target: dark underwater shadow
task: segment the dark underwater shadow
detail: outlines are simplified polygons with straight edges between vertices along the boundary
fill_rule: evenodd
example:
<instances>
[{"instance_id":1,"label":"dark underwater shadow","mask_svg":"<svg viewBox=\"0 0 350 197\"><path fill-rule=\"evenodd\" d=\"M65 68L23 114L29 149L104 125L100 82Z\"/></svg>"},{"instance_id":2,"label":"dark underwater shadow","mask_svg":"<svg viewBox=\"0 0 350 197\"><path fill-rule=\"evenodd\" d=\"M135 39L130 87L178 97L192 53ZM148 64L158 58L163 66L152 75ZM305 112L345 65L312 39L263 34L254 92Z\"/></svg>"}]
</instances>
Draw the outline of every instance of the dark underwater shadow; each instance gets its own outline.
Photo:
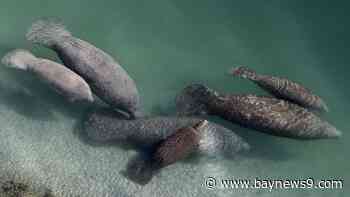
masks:
<instances>
[{"instance_id":1,"label":"dark underwater shadow","mask_svg":"<svg viewBox=\"0 0 350 197\"><path fill-rule=\"evenodd\" d=\"M138 149L138 151L136 155L129 159L125 169L120 172L121 175L131 181L139 185L143 186L147 184L158 174L163 170L168 170L166 169L172 166L172 165L161 168L156 165L152 159L152 154L155 150L156 144L154 147L150 147L141 149ZM199 164L200 158L201 157L197 154L192 154L191 156L183 160L177 162L180 163Z\"/></svg>"},{"instance_id":2,"label":"dark underwater shadow","mask_svg":"<svg viewBox=\"0 0 350 197\"><path fill-rule=\"evenodd\" d=\"M153 163L151 159L151 154L148 150L143 150L145 151L139 150L136 155L129 159L129 160L126 166L125 170L120 171L120 174L124 177L133 182L139 185L143 186L147 184L151 181L154 176L160 172L159 168L154 167Z\"/></svg>"},{"instance_id":3,"label":"dark underwater shadow","mask_svg":"<svg viewBox=\"0 0 350 197\"><path fill-rule=\"evenodd\" d=\"M31 90L33 88L23 86L20 84L16 86L10 86L9 83L4 83L0 81L0 92L1 92L0 96L1 104L4 105L9 106L19 114L32 119L43 120L50 120L54 119L54 116L51 107L41 98L37 95Z\"/></svg>"},{"instance_id":4,"label":"dark underwater shadow","mask_svg":"<svg viewBox=\"0 0 350 197\"><path fill-rule=\"evenodd\" d=\"M68 101L62 96L57 93L46 84L42 82L34 76L30 76L30 74L22 71L14 70L10 69L0 68L1 72L6 72L7 75L11 77L9 81L0 81L0 96L1 104L9 105L13 109L18 113L32 119L41 120L55 120L54 112L59 112L67 116L74 118L78 117L90 104L82 103L72 103Z\"/></svg>"}]
</instances>

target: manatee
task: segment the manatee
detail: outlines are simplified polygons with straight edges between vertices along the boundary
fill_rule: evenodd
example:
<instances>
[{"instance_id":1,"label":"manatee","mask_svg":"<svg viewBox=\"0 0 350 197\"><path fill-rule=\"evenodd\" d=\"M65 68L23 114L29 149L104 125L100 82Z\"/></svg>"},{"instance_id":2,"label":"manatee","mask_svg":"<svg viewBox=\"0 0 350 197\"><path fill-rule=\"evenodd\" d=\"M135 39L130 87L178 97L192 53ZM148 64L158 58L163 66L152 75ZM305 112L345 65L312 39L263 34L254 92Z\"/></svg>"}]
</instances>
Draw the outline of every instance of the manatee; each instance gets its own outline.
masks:
<instances>
[{"instance_id":1,"label":"manatee","mask_svg":"<svg viewBox=\"0 0 350 197\"><path fill-rule=\"evenodd\" d=\"M240 66L231 70L231 74L235 76L251 80L260 87L278 98L287 100L291 102L295 103L303 107L313 110L328 112L329 110L326 104L322 99L322 98L314 94L308 89L298 83L285 78L278 77L266 75L258 74L253 70L245 66Z\"/></svg>"},{"instance_id":2,"label":"manatee","mask_svg":"<svg viewBox=\"0 0 350 197\"><path fill-rule=\"evenodd\" d=\"M193 84L186 87L177 95L176 102L176 107L179 115L215 115L237 124L273 135L301 139L335 138L341 136L341 132L325 120L321 119L313 113L306 109L296 104L276 98L267 96L260 96L249 94L239 95L241 94L221 94L214 90L202 84Z\"/></svg>"},{"instance_id":3,"label":"manatee","mask_svg":"<svg viewBox=\"0 0 350 197\"><path fill-rule=\"evenodd\" d=\"M89 113L83 125L83 133L89 141L100 144L113 143L125 143L130 144L136 147L152 147L159 144L163 140L172 135L176 131L189 125L194 125L203 120L202 119L189 117L161 117L141 118L133 120L128 120L109 112L101 110L96 110ZM226 157L234 157L239 152L249 151L250 147L247 142L230 130L224 127L211 122L209 122L198 134L199 144L194 152L211 157L223 156Z\"/></svg>"},{"instance_id":4,"label":"manatee","mask_svg":"<svg viewBox=\"0 0 350 197\"><path fill-rule=\"evenodd\" d=\"M152 156L153 163L161 168L165 167L174 163L187 157L193 153L199 145L200 139L200 132L205 128L209 121L203 120L194 125L190 125L179 129L161 142L156 148L156 149Z\"/></svg>"},{"instance_id":5,"label":"manatee","mask_svg":"<svg viewBox=\"0 0 350 197\"><path fill-rule=\"evenodd\" d=\"M90 88L86 81L78 75L69 69L62 65L53 61L46 59L39 58L35 57L32 53L26 50L22 49L16 49L6 54L2 59L2 63L7 66L13 68L21 70L27 71L34 74L38 77L44 82L51 86L54 90L72 102L92 102L94 101L92 93Z\"/></svg>"},{"instance_id":6,"label":"manatee","mask_svg":"<svg viewBox=\"0 0 350 197\"><path fill-rule=\"evenodd\" d=\"M48 19L40 19L32 24L26 35L27 40L54 50L62 61L64 65L71 69L85 79L90 86L94 94L95 94L114 109L123 111L129 114L130 117L133 118L141 116L141 109L139 95L134 81L124 69L109 55L100 49L87 42L73 36L64 26L64 25L56 20Z\"/></svg>"},{"instance_id":7,"label":"manatee","mask_svg":"<svg viewBox=\"0 0 350 197\"><path fill-rule=\"evenodd\" d=\"M153 149L148 154L137 157L129 162L127 169L123 174L125 176L129 179L141 185L147 184L154 176L156 174L160 172L160 170L179 161L183 160L191 156L198 148L200 141L200 132L204 132L202 130L207 128L208 121L204 120L200 120L197 124L184 127L177 130L172 134L154 145Z\"/></svg>"}]
</instances>

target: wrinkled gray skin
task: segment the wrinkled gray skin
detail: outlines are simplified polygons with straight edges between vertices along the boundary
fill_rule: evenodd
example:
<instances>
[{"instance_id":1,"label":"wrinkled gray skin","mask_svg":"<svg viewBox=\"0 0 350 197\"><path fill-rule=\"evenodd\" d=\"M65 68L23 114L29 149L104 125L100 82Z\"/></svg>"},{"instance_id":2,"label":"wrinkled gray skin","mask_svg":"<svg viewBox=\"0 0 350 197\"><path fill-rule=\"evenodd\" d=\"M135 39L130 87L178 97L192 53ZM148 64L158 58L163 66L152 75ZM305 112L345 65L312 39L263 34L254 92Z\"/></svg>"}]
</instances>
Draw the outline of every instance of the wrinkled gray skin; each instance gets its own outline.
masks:
<instances>
[{"instance_id":1,"label":"wrinkled gray skin","mask_svg":"<svg viewBox=\"0 0 350 197\"><path fill-rule=\"evenodd\" d=\"M31 27L26 36L29 41L40 44L53 50L56 52L65 65L77 73L85 79L91 87L93 92L104 101L115 109L119 109L128 113L133 118L141 116L139 95L134 81L122 67L109 55L87 42L72 36L68 30L61 24L51 20L37 20Z\"/></svg>"},{"instance_id":2,"label":"wrinkled gray skin","mask_svg":"<svg viewBox=\"0 0 350 197\"><path fill-rule=\"evenodd\" d=\"M271 76L258 74L254 71L244 66L240 66L232 70L232 75L251 80L263 89L267 91L278 98L287 100L309 109L328 112L328 108L325 102L318 96L314 94L308 89L304 87L300 84L285 78Z\"/></svg>"},{"instance_id":3,"label":"wrinkled gray skin","mask_svg":"<svg viewBox=\"0 0 350 197\"><path fill-rule=\"evenodd\" d=\"M21 49L17 49L6 54L2 59L2 63L12 68L23 70L33 73L39 77L43 81L48 84L56 91L63 96L68 100L72 102L78 101L81 102L93 102L93 98L91 90L89 86L84 79L69 69L62 65L47 59L42 59L36 57L28 51Z\"/></svg>"},{"instance_id":4,"label":"wrinkled gray skin","mask_svg":"<svg viewBox=\"0 0 350 197\"><path fill-rule=\"evenodd\" d=\"M237 95L221 94L201 84L194 84L188 86L177 96L176 100L177 110L180 115L184 115L207 114L219 116L231 122L240 124L242 126L252 128L273 135L301 139L335 138L341 136L341 132L327 122L321 119L313 113L304 108L290 102L271 97L251 95Z\"/></svg>"},{"instance_id":5,"label":"wrinkled gray skin","mask_svg":"<svg viewBox=\"0 0 350 197\"><path fill-rule=\"evenodd\" d=\"M121 119L113 114L108 112L100 111L96 111L89 114L84 124L84 130L89 140L100 143L117 142L121 142L144 146L152 146L167 138L169 136L181 128L198 123L201 120L196 118L176 117L159 117L130 120ZM219 125L210 122L205 128L201 129L199 136L200 139L198 148L195 152L210 156L220 156L233 157L237 152L249 150L249 145L240 137L234 133L234 132Z\"/></svg>"}]
</instances>

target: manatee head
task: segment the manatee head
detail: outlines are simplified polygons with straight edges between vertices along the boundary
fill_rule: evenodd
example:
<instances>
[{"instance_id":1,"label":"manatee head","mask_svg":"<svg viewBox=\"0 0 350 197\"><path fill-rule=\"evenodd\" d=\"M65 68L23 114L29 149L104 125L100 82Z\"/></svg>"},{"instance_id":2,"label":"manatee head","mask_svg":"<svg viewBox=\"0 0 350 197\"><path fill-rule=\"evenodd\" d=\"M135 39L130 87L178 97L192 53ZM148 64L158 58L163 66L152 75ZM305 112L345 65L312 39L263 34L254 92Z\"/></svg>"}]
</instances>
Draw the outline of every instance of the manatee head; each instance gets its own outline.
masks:
<instances>
[{"instance_id":1,"label":"manatee head","mask_svg":"<svg viewBox=\"0 0 350 197\"><path fill-rule=\"evenodd\" d=\"M195 115L203 115L208 114L207 104L213 99L217 98L218 94L218 93L204 85L200 84L191 84L183 89L177 96L176 99L176 106L177 114L182 116Z\"/></svg>"}]
</instances>

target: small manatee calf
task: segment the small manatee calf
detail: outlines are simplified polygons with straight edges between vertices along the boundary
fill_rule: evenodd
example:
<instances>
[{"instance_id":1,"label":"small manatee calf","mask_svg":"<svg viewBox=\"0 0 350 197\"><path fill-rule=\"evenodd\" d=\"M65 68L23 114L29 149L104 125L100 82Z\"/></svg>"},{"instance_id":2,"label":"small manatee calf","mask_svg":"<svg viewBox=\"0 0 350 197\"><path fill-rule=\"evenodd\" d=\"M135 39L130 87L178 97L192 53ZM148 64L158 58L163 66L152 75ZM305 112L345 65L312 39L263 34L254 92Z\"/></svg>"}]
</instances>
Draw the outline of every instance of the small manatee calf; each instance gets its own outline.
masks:
<instances>
[{"instance_id":1,"label":"small manatee calf","mask_svg":"<svg viewBox=\"0 0 350 197\"><path fill-rule=\"evenodd\" d=\"M187 157L197 149L199 145L200 141L200 132L205 128L208 123L209 122L205 120L200 120L197 124L185 127L179 129L161 142L154 153L152 157L155 164L161 168L165 167L174 163Z\"/></svg>"},{"instance_id":2,"label":"small manatee calf","mask_svg":"<svg viewBox=\"0 0 350 197\"><path fill-rule=\"evenodd\" d=\"M115 109L121 110L129 114L133 118L141 116L142 112L141 111L139 95L134 81L128 74L111 56L87 42L75 37L60 23L51 19L42 19L33 23L26 35L28 41L42 45L55 51L66 66L78 74L86 80L94 93L104 101Z\"/></svg>"},{"instance_id":3,"label":"small manatee calf","mask_svg":"<svg viewBox=\"0 0 350 197\"><path fill-rule=\"evenodd\" d=\"M332 138L341 136L341 132L327 122L321 119L313 113L298 105L287 101L271 97L251 95L237 95L221 94L201 84L193 84L186 87L176 98L176 105L179 115L202 115L206 114L219 116L229 121L273 135L293 138L306 139Z\"/></svg>"},{"instance_id":4,"label":"small manatee calf","mask_svg":"<svg viewBox=\"0 0 350 197\"><path fill-rule=\"evenodd\" d=\"M6 54L2 59L2 63L7 66L13 68L28 71L35 74L37 76L43 81L51 86L52 88L72 102L76 101L83 102L93 102L93 96L90 88L88 84L78 75L69 69L62 65L47 59L37 58L33 54L26 50L20 49L16 49Z\"/></svg>"},{"instance_id":5,"label":"small manatee calf","mask_svg":"<svg viewBox=\"0 0 350 197\"><path fill-rule=\"evenodd\" d=\"M231 70L232 75L251 80L252 81L262 88L278 98L284 99L292 102L309 109L321 111L329 111L327 106L325 102L318 96L314 94L308 89L304 87L300 84L292 81L288 79L279 77L258 74L253 70L250 69L245 66L240 66Z\"/></svg>"},{"instance_id":6,"label":"small manatee calf","mask_svg":"<svg viewBox=\"0 0 350 197\"><path fill-rule=\"evenodd\" d=\"M138 147L151 147L158 144L178 130L182 128L197 124L202 119L183 117L161 117L143 118L131 120L122 119L114 114L105 111L97 110L89 113L87 118L84 122L83 131L88 140L97 143L101 143L105 144L109 142L116 143L114 142L129 143ZM249 150L250 146L240 137L230 130L214 123L209 122L202 127L198 133L199 144L193 152L214 157L218 156L233 157L239 152Z\"/></svg>"}]
</instances>

